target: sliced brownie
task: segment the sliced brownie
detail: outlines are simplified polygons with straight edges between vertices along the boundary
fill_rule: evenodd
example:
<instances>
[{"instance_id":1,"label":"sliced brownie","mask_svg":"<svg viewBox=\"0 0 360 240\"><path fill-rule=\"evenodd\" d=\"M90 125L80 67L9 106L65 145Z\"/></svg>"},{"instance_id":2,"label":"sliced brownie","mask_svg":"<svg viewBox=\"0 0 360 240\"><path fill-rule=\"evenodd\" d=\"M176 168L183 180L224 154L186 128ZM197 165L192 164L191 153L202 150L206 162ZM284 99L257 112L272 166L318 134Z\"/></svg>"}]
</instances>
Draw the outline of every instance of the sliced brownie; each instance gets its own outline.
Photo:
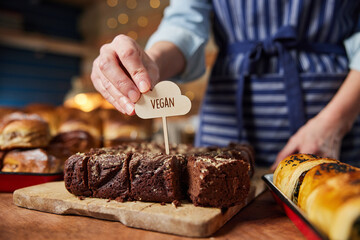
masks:
<instances>
[{"instance_id":1,"label":"sliced brownie","mask_svg":"<svg viewBox=\"0 0 360 240\"><path fill-rule=\"evenodd\" d=\"M180 182L180 177L181 171L179 158L173 155L166 155L159 153L134 153L130 161L129 167L131 196L133 200L161 202L171 202L175 200L181 200L182 196Z\"/></svg>"},{"instance_id":2,"label":"sliced brownie","mask_svg":"<svg viewBox=\"0 0 360 240\"><path fill-rule=\"evenodd\" d=\"M88 187L87 170L87 164L89 159L89 155L84 153L78 153L73 155L68 159L66 160L64 170L64 180L66 189L71 193L78 196L91 196L92 194L91 189L90 191Z\"/></svg>"},{"instance_id":3,"label":"sliced brownie","mask_svg":"<svg viewBox=\"0 0 360 240\"><path fill-rule=\"evenodd\" d=\"M248 195L250 186L249 167L249 163L245 161L232 158L231 156L226 154L217 155L211 154L204 154L201 156L192 156L188 157L187 169L189 176L189 183L188 193L190 198L195 206L205 206L221 208L244 203Z\"/></svg>"},{"instance_id":4,"label":"sliced brownie","mask_svg":"<svg viewBox=\"0 0 360 240\"><path fill-rule=\"evenodd\" d=\"M255 169L255 152L252 146L248 144L232 143L230 143L228 147L228 149L233 150L231 151L237 152L239 153L238 157L249 162L250 166L250 176L252 177L254 173Z\"/></svg>"},{"instance_id":5,"label":"sliced brownie","mask_svg":"<svg viewBox=\"0 0 360 240\"><path fill-rule=\"evenodd\" d=\"M128 165L131 154L130 152L124 153L119 151L119 149L108 149L98 149L92 150L91 156L88 162L88 182L89 188L92 192L93 197L113 199L118 198L122 200L126 200L129 195L129 182Z\"/></svg>"}]
</instances>

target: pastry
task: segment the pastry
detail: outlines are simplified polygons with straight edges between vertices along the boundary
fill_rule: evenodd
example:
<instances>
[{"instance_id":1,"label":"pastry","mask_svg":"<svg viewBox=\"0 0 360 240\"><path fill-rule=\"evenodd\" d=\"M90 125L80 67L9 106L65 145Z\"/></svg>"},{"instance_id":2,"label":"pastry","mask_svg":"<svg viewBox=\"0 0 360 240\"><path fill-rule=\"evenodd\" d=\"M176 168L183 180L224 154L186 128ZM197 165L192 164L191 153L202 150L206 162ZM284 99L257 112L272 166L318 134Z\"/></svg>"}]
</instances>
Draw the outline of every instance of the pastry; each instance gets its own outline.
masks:
<instances>
[{"instance_id":1,"label":"pastry","mask_svg":"<svg viewBox=\"0 0 360 240\"><path fill-rule=\"evenodd\" d=\"M2 171L5 172L21 172L42 173L52 173L61 172L61 168L60 164L58 160L52 156L47 154L45 150L37 148L38 149L22 150L12 150L6 154L3 160L3 164Z\"/></svg>"},{"instance_id":2,"label":"pastry","mask_svg":"<svg viewBox=\"0 0 360 240\"><path fill-rule=\"evenodd\" d=\"M79 152L88 152L91 148L95 148L100 146L99 140L95 138L86 131L71 131L69 132L58 133L55 137L53 137L49 144L47 148L50 153L58 158L63 160L63 162L72 155Z\"/></svg>"},{"instance_id":3,"label":"pastry","mask_svg":"<svg viewBox=\"0 0 360 240\"><path fill-rule=\"evenodd\" d=\"M295 154L290 156L289 156L280 162L274 173L273 179L274 183L280 190L283 194L291 200L295 199L294 198L294 193L296 196L296 187L298 184L300 176L305 172L318 165L324 163L338 163L338 161L334 159L326 158L322 158L315 155L307 154Z\"/></svg>"},{"instance_id":4,"label":"pastry","mask_svg":"<svg viewBox=\"0 0 360 240\"><path fill-rule=\"evenodd\" d=\"M2 120L0 124L0 149L5 150L5 149L24 148L30 148L45 147L49 143L51 136L50 137L49 125L39 116L35 114L27 114L19 112L15 112L5 116Z\"/></svg>"},{"instance_id":5,"label":"pastry","mask_svg":"<svg viewBox=\"0 0 360 240\"><path fill-rule=\"evenodd\" d=\"M303 173L298 183L296 191L298 191L298 197L294 201L301 209L306 209L306 204L308 197L314 189L318 186L322 184L329 179L335 176L342 174L359 170L356 168L344 163L339 162L337 163L323 163L319 165L314 167L308 171Z\"/></svg>"},{"instance_id":6,"label":"pastry","mask_svg":"<svg viewBox=\"0 0 360 240\"><path fill-rule=\"evenodd\" d=\"M51 136L55 136L57 132L59 123L59 117L57 114L56 108L54 106L46 104L30 104L25 107L24 111L28 113L31 113L39 115L42 118L49 124L50 132Z\"/></svg>"},{"instance_id":7,"label":"pastry","mask_svg":"<svg viewBox=\"0 0 360 240\"><path fill-rule=\"evenodd\" d=\"M124 142L146 140L151 136L152 130L152 120L145 120L141 119L136 116L126 116L122 114L116 110L112 109L103 109L100 115L102 119L103 134L104 144L105 147L114 146L117 144Z\"/></svg>"},{"instance_id":8,"label":"pastry","mask_svg":"<svg viewBox=\"0 0 360 240\"><path fill-rule=\"evenodd\" d=\"M11 113L19 111L19 109L10 107L0 107L0 122L1 122L3 117Z\"/></svg>"},{"instance_id":9,"label":"pastry","mask_svg":"<svg viewBox=\"0 0 360 240\"><path fill-rule=\"evenodd\" d=\"M328 235L330 239L360 239L360 171L356 171L335 176L329 179L315 189L308 197L307 205L305 210L311 222L315 224L319 228Z\"/></svg>"}]
</instances>

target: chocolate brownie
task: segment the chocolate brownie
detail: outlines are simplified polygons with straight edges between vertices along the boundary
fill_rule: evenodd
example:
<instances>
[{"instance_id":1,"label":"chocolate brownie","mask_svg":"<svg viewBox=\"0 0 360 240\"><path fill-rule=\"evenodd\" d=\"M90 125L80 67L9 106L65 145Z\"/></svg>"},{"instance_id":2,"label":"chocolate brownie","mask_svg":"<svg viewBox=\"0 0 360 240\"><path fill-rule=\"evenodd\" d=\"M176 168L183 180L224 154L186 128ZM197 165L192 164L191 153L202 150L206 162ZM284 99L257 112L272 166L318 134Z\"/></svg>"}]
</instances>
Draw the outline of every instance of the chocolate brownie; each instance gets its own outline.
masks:
<instances>
[{"instance_id":1,"label":"chocolate brownie","mask_svg":"<svg viewBox=\"0 0 360 240\"><path fill-rule=\"evenodd\" d=\"M93 197L113 199L118 198L125 200L129 197L129 182L128 165L131 154L130 152L125 153L120 151L116 148L92 149L91 156L89 159L87 167L88 167L88 184L89 188L92 192Z\"/></svg>"},{"instance_id":2,"label":"chocolate brownie","mask_svg":"<svg viewBox=\"0 0 360 240\"><path fill-rule=\"evenodd\" d=\"M229 144L228 148L232 150L233 151L237 151L240 153L239 157L249 162L250 166L250 176L252 177L254 173L255 169L255 152L252 146L248 144L233 143L233 142Z\"/></svg>"},{"instance_id":3,"label":"chocolate brownie","mask_svg":"<svg viewBox=\"0 0 360 240\"><path fill-rule=\"evenodd\" d=\"M180 177L181 171L179 158L173 155L166 155L159 153L134 153L130 161L129 167L131 196L133 200L163 202L171 202L175 200L181 200L182 196L180 182Z\"/></svg>"},{"instance_id":4,"label":"chocolate brownie","mask_svg":"<svg viewBox=\"0 0 360 240\"><path fill-rule=\"evenodd\" d=\"M66 189L71 193L78 196L91 196L92 193L88 186L88 177L87 166L89 158L89 154L82 153L78 153L74 155L67 159L65 163L64 174L64 180Z\"/></svg>"},{"instance_id":5,"label":"chocolate brownie","mask_svg":"<svg viewBox=\"0 0 360 240\"><path fill-rule=\"evenodd\" d=\"M217 155L212 153L210 154L204 154L200 156L193 155L188 158L187 168L189 176L189 183L188 193L191 200L195 206L205 206L222 208L244 203L248 195L250 186L249 167L249 163L245 161L232 158L230 155L225 154Z\"/></svg>"}]
</instances>

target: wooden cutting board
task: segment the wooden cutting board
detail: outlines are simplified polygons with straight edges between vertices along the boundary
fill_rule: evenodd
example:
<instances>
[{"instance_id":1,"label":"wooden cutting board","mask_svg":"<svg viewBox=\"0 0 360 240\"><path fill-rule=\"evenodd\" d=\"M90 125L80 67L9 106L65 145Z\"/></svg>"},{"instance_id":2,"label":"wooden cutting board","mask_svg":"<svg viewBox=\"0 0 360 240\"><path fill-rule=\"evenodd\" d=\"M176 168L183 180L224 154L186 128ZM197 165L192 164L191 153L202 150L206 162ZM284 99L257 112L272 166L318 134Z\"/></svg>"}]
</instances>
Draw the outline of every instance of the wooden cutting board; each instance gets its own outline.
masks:
<instances>
[{"instance_id":1,"label":"wooden cutting board","mask_svg":"<svg viewBox=\"0 0 360 240\"><path fill-rule=\"evenodd\" d=\"M18 206L41 211L58 214L68 214L86 216L107 220L118 221L127 226L190 237L207 237L214 233L265 189L265 187L260 177L264 172L259 171L253 179L250 194L245 204L236 206L229 208L225 211L215 208L196 207L191 203L183 201L180 207L176 207L171 204L162 205L158 203L153 203L136 201L120 203L114 200L110 201L106 199L90 198L81 199L69 193L66 189L63 181L47 183L16 190L13 195L13 201Z\"/></svg>"}]
</instances>

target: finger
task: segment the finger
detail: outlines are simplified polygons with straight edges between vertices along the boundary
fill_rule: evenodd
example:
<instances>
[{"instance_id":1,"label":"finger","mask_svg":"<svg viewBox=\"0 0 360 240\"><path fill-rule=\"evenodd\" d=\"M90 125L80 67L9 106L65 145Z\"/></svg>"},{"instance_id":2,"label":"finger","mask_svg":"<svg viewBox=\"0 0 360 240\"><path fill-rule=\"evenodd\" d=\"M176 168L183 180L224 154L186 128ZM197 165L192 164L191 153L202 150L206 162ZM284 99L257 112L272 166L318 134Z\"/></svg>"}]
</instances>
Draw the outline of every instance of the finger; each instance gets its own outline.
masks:
<instances>
[{"instance_id":1,"label":"finger","mask_svg":"<svg viewBox=\"0 0 360 240\"><path fill-rule=\"evenodd\" d=\"M101 83L106 92L107 92L114 98L114 102L120 106L126 114L130 115L134 115L134 111L135 107L133 103L116 88L101 72L97 73L99 74L101 81Z\"/></svg>"},{"instance_id":2,"label":"finger","mask_svg":"<svg viewBox=\"0 0 360 240\"><path fill-rule=\"evenodd\" d=\"M115 48L120 61L128 72L134 82L142 94L149 91L151 87L151 79L146 68L143 63L141 57L143 53L142 51L138 46L135 41L123 35L118 35L114 40ZM124 49L126 50L119 50Z\"/></svg>"},{"instance_id":3,"label":"finger","mask_svg":"<svg viewBox=\"0 0 360 240\"><path fill-rule=\"evenodd\" d=\"M107 101L113 105L116 109L124 114L125 114L125 112L123 108L116 102L114 97L107 91L106 90L103 86L100 77L96 74L92 73L91 77L93 84L95 88Z\"/></svg>"},{"instance_id":4,"label":"finger","mask_svg":"<svg viewBox=\"0 0 360 240\"><path fill-rule=\"evenodd\" d=\"M134 104L130 102L128 98L123 95L122 94L119 90L115 88L109 80L105 78L100 71L95 71L94 75L97 76L97 80L93 82L95 87L104 97L106 99L117 109L123 113L126 114L130 115L134 115Z\"/></svg>"},{"instance_id":5,"label":"finger","mask_svg":"<svg viewBox=\"0 0 360 240\"><path fill-rule=\"evenodd\" d=\"M115 55L104 51L106 50L102 50L103 52L99 58L98 63L98 67L102 73L112 84L114 86L125 96L127 96L133 103L137 102L140 97L140 93L138 89L133 82L127 75L124 71L119 64L119 61Z\"/></svg>"},{"instance_id":6,"label":"finger","mask_svg":"<svg viewBox=\"0 0 360 240\"><path fill-rule=\"evenodd\" d=\"M285 146L279 153L276 158L275 162L274 163L271 167L271 170L274 171L275 171L276 168L281 161L288 156L296 152L298 147L296 143L291 139L290 139Z\"/></svg>"}]
</instances>

